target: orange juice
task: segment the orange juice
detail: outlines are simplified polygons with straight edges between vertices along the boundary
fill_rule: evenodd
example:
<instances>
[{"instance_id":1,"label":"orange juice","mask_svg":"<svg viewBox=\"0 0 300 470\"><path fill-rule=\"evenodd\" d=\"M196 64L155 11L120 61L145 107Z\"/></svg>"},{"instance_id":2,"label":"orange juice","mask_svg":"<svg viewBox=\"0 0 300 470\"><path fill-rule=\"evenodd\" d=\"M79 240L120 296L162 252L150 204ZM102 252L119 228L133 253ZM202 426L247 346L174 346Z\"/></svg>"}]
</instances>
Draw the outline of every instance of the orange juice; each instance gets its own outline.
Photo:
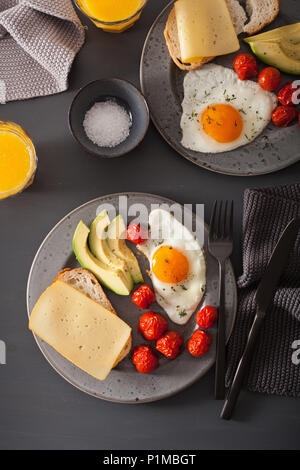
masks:
<instances>
[{"instance_id":1,"label":"orange juice","mask_svg":"<svg viewBox=\"0 0 300 470\"><path fill-rule=\"evenodd\" d=\"M0 121L0 200L18 193L30 184L33 180L36 167L36 159L34 147L30 139L20 126L13 123Z\"/></svg>"},{"instance_id":2,"label":"orange juice","mask_svg":"<svg viewBox=\"0 0 300 470\"><path fill-rule=\"evenodd\" d=\"M102 21L107 22L114 22L123 20L128 18L132 16L139 8L141 3L140 0L84 0L87 9L93 17Z\"/></svg>"},{"instance_id":3,"label":"orange juice","mask_svg":"<svg viewBox=\"0 0 300 470\"><path fill-rule=\"evenodd\" d=\"M147 0L77 0L76 2L81 10L88 15L93 22L99 27L107 31L114 32L121 32L128 28L140 17L141 11Z\"/></svg>"}]
</instances>

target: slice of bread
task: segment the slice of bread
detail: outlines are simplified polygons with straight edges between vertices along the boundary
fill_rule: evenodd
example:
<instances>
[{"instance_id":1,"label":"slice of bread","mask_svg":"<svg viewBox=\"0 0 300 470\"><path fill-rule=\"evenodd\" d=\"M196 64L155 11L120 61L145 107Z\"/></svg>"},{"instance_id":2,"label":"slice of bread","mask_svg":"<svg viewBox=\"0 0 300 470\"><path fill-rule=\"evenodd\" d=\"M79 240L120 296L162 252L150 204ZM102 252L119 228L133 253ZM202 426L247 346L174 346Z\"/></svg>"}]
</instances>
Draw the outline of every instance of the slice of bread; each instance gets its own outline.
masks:
<instances>
[{"instance_id":1,"label":"slice of bread","mask_svg":"<svg viewBox=\"0 0 300 470\"><path fill-rule=\"evenodd\" d=\"M250 35L256 34L258 32L273 21L277 16L280 9L280 5L279 0L246 0L246 10L249 16L250 20L244 27L244 31Z\"/></svg>"},{"instance_id":2,"label":"slice of bread","mask_svg":"<svg viewBox=\"0 0 300 470\"><path fill-rule=\"evenodd\" d=\"M246 0L245 6L250 19L247 24L247 16L243 7L238 0L226 0L228 7L237 35L243 32L245 32L251 35L258 32L275 19L279 12L279 0ZM186 71L199 69L204 64L215 58L213 57L203 57L201 62L189 64L183 64L181 61L181 54L179 42L175 9L173 8L170 13L167 20L164 32L166 43L171 57L175 64L182 70L186 70Z\"/></svg>"},{"instance_id":3,"label":"slice of bread","mask_svg":"<svg viewBox=\"0 0 300 470\"><path fill-rule=\"evenodd\" d=\"M95 276L87 270L82 268L73 269L67 268L58 273L56 280L60 280L70 285L101 305L112 313L116 315L115 311ZM123 349L114 365L114 367L128 355L131 349L132 343L131 336Z\"/></svg>"},{"instance_id":4,"label":"slice of bread","mask_svg":"<svg viewBox=\"0 0 300 470\"><path fill-rule=\"evenodd\" d=\"M201 67L205 63L213 59L213 57L207 58L203 58L202 62L187 64L183 64L181 61L181 54L178 35L177 23L176 18L175 9L173 8L169 14L164 32L166 43L171 57L175 64L182 70L195 70Z\"/></svg>"},{"instance_id":5,"label":"slice of bread","mask_svg":"<svg viewBox=\"0 0 300 470\"><path fill-rule=\"evenodd\" d=\"M244 31L245 24L247 21L247 17L246 13L244 9L240 4L238 0L226 0L229 12L231 16L232 22L235 28L236 34L238 35Z\"/></svg>"}]
</instances>

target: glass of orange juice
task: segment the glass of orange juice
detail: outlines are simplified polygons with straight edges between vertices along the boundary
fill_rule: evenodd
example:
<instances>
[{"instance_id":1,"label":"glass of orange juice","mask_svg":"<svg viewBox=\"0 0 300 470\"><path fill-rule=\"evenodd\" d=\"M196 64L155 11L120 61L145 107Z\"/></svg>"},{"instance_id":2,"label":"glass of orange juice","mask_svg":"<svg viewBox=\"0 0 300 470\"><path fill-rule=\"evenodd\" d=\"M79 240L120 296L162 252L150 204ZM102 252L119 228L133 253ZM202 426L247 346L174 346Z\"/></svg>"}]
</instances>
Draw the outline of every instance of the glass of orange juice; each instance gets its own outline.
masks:
<instances>
[{"instance_id":1,"label":"glass of orange juice","mask_svg":"<svg viewBox=\"0 0 300 470\"><path fill-rule=\"evenodd\" d=\"M98 27L103 29L104 31L116 33L120 33L126 30L134 24L139 18L144 7L148 0L74 0L77 7Z\"/></svg>"},{"instance_id":2,"label":"glass of orange juice","mask_svg":"<svg viewBox=\"0 0 300 470\"><path fill-rule=\"evenodd\" d=\"M32 183L34 178L37 166L37 159L34 145L29 137L23 129L17 124L7 121L0 121L0 200L16 194L22 191Z\"/></svg>"}]
</instances>

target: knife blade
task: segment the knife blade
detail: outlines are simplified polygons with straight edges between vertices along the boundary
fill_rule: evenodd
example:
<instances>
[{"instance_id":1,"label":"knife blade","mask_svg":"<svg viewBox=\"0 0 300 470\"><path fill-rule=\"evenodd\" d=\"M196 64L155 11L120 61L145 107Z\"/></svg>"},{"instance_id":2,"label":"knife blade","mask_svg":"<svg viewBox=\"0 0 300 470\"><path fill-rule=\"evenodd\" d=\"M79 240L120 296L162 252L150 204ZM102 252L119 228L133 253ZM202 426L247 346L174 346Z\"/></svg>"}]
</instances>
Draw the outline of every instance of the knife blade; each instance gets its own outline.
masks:
<instances>
[{"instance_id":1,"label":"knife blade","mask_svg":"<svg viewBox=\"0 0 300 470\"><path fill-rule=\"evenodd\" d=\"M246 346L236 371L232 384L225 401L220 417L227 420L231 418L234 409L242 386L245 375L249 369L251 362L253 352L268 308L272 302L275 294L278 283L288 260L289 254L294 243L300 228L300 219L293 219L286 227L283 232L273 251L263 276L256 293L256 305L257 303L256 314L251 329L249 333Z\"/></svg>"},{"instance_id":2,"label":"knife blade","mask_svg":"<svg viewBox=\"0 0 300 470\"><path fill-rule=\"evenodd\" d=\"M257 306L260 313L265 315L267 309L273 298L274 297L279 280L288 260L289 253L294 243L300 227L300 219L292 219L284 230L272 253L271 257L265 271L262 279L257 290L256 297Z\"/></svg>"}]
</instances>

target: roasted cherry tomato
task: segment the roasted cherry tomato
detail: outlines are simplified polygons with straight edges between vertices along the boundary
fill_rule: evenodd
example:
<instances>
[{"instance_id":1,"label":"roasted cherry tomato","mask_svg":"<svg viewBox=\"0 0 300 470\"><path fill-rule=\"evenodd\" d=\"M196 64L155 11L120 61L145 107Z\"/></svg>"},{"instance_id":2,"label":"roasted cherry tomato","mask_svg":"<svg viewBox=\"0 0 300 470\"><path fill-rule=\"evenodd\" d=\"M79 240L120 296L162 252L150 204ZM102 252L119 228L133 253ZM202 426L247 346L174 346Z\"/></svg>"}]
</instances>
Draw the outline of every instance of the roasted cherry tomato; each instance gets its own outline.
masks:
<instances>
[{"instance_id":1,"label":"roasted cherry tomato","mask_svg":"<svg viewBox=\"0 0 300 470\"><path fill-rule=\"evenodd\" d=\"M239 54L235 59L233 65L234 69L237 74L239 78L239 79L244 80L256 77L258 74L258 66L256 61L254 57L250 54Z\"/></svg>"},{"instance_id":2,"label":"roasted cherry tomato","mask_svg":"<svg viewBox=\"0 0 300 470\"><path fill-rule=\"evenodd\" d=\"M136 368L138 372L145 374L151 373L157 368L158 364L158 359L151 347L147 345L142 345L135 348L132 357L132 361Z\"/></svg>"},{"instance_id":3,"label":"roasted cherry tomato","mask_svg":"<svg viewBox=\"0 0 300 470\"><path fill-rule=\"evenodd\" d=\"M132 298L133 303L134 303L141 309L146 309L150 307L155 301L155 295L150 286L143 284L133 293Z\"/></svg>"},{"instance_id":4,"label":"roasted cherry tomato","mask_svg":"<svg viewBox=\"0 0 300 470\"><path fill-rule=\"evenodd\" d=\"M143 314L140 319L138 327L139 331L143 334L144 338L151 341L156 340L166 331L168 327L168 323L166 319L162 316L160 314L150 311Z\"/></svg>"},{"instance_id":5,"label":"roasted cherry tomato","mask_svg":"<svg viewBox=\"0 0 300 470\"><path fill-rule=\"evenodd\" d=\"M132 242L136 244L142 244L146 242L147 240L147 231L142 229L140 225L141 224L137 224L133 223L128 226L127 231L127 239Z\"/></svg>"},{"instance_id":6,"label":"roasted cherry tomato","mask_svg":"<svg viewBox=\"0 0 300 470\"><path fill-rule=\"evenodd\" d=\"M293 87L293 82L288 82L282 87L277 96L278 100L282 105L287 106L292 106L295 104L299 104L297 103L293 103L293 96L296 91L297 93L300 88L299 86L294 88Z\"/></svg>"},{"instance_id":7,"label":"roasted cherry tomato","mask_svg":"<svg viewBox=\"0 0 300 470\"><path fill-rule=\"evenodd\" d=\"M207 333L202 330L198 329L193 333L193 334L191 338L188 340L187 345L187 349L191 355L195 357L199 357L205 354L209 351L210 345L212 341L212 337Z\"/></svg>"},{"instance_id":8,"label":"roasted cherry tomato","mask_svg":"<svg viewBox=\"0 0 300 470\"><path fill-rule=\"evenodd\" d=\"M200 328L206 329L211 328L214 324L218 317L218 312L216 308L211 306L206 306L197 312L196 319L197 323Z\"/></svg>"},{"instance_id":9,"label":"roasted cherry tomato","mask_svg":"<svg viewBox=\"0 0 300 470\"><path fill-rule=\"evenodd\" d=\"M183 340L180 334L175 331L170 331L166 332L163 336L156 341L156 349L169 359L174 359L179 355L183 341Z\"/></svg>"},{"instance_id":10,"label":"roasted cherry tomato","mask_svg":"<svg viewBox=\"0 0 300 470\"><path fill-rule=\"evenodd\" d=\"M272 116L272 120L274 124L278 127L287 127L293 120L297 118L298 114L297 109L291 106L279 106L273 111Z\"/></svg>"},{"instance_id":11,"label":"roasted cherry tomato","mask_svg":"<svg viewBox=\"0 0 300 470\"><path fill-rule=\"evenodd\" d=\"M258 82L261 88L268 91L273 91L279 88L281 80L281 74L279 70L273 67L267 67L263 69L259 75Z\"/></svg>"}]
</instances>

